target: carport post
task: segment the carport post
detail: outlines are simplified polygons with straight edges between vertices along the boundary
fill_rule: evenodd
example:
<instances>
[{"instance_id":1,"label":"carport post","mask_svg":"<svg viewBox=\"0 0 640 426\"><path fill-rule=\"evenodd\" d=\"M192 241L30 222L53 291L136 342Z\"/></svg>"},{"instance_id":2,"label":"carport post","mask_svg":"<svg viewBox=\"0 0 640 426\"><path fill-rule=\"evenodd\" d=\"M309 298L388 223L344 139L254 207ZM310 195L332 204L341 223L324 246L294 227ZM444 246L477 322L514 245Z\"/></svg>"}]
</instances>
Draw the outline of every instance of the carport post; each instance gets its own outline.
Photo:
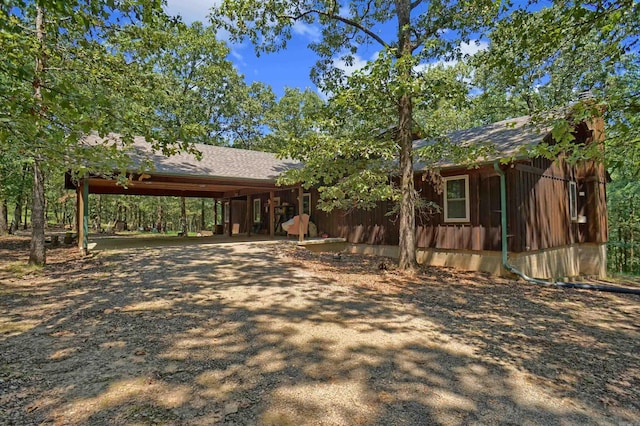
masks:
<instances>
[{"instance_id":1,"label":"carport post","mask_svg":"<svg viewBox=\"0 0 640 426\"><path fill-rule=\"evenodd\" d=\"M298 210L299 222L298 220L299 226L299 242L303 242L304 240L304 224L302 219L303 211L303 189L301 183L298 188Z\"/></svg>"},{"instance_id":2,"label":"carport post","mask_svg":"<svg viewBox=\"0 0 640 426\"><path fill-rule=\"evenodd\" d=\"M218 223L217 218L218 220L218 202L217 198L214 198L213 212L214 218L214 224L213 233L215 234L217 227Z\"/></svg>"},{"instance_id":3,"label":"carport post","mask_svg":"<svg viewBox=\"0 0 640 426\"><path fill-rule=\"evenodd\" d=\"M228 206L229 214L228 212L229 217L228 226L228 236L231 237L232 235L232 227L233 229L232 223L233 225L232 210L233 198L229 198Z\"/></svg>"},{"instance_id":4,"label":"carport post","mask_svg":"<svg viewBox=\"0 0 640 426\"><path fill-rule=\"evenodd\" d=\"M88 233L89 211L89 187L87 179L82 179L81 184L83 186L77 188L77 200L78 246L82 255L88 254Z\"/></svg>"},{"instance_id":5,"label":"carport post","mask_svg":"<svg viewBox=\"0 0 640 426\"><path fill-rule=\"evenodd\" d=\"M247 203L246 212L246 217L245 219L247 231L247 236L251 236L252 220L253 215L252 208L252 197L248 194L246 198Z\"/></svg>"},{"instance_id":6,"label":"carport post","mask_svg":"<svg viewBox=\"0 0 640 426\"><path fill-rule=\"evenodd\" d=\"M270 237L274 237L275 235L275 225L274 220L275 222L274 213L274 191L270 191L269 196L269 227Z\"/></svg>"}]
</instances>

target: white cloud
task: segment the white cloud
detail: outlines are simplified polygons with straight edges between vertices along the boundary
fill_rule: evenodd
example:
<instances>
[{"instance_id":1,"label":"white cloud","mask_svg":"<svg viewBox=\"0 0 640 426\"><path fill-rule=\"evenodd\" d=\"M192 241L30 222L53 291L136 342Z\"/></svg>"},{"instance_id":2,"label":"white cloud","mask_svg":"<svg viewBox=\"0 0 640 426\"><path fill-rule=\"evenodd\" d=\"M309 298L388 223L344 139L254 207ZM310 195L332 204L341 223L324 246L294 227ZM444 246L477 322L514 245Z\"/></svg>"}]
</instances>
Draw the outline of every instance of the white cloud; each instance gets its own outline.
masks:
<instances>
[{"instance_id":1,"label":"white cloud","mask_svg":"<svg viewBox=\"0 0 640 426\"><path fill-rule=\"evenodd\" d=\"M319 96L323 101L327 101L329 98L329 94L326 93L319 88L316 88L316 91Z\"/></svg>"},{"instance_id":2,"label":"white cloud","mask_svg":"<svg viewBox=\"0 0 640 426\"><path fill-rule=\"evenodd\" d=\"M461 53L465 58L470 57L481 51L486 50L489 46L488 42L484 41L472 40L469 42L462 42L459 47ZM450 60L446 61L440 60L435 62L427 63L420 64L414 67L414 71L418 73L422 72L436 65L443 65L446 67L450 67L456 65L458 62L458 60Z\"/></svg>"},{"instance_id":3,"label":"white cloud","mask_svg":"<svg viewBox=\"0 0 640 426\"><path fill-rule=\"evenodd\" d=\"M230 55L236 60L236 62L242 65L246 65L246 61L244 59L243 55L235 49L231 49L230 51Z\"/></svg>"},{"instance_id":4,"label":"white cloud","mask_svg":"<svg viewBox=\"0 0 640 426\"><path fill-rule=\"evenodd\" d=\"M185 23L191 23L195 21L200 21L204 23L208 22L208 17L211 8L220 4L222 0L167 0L167 4L165 7L165 11L168 15L173 16L181 15Z\"/></svg>"},{"instance_id":5,"label":"white cloud","mask_svg":"<svg viewBox=\"0 0 640 426\"><path fill-rule=\"evenodd\" d=\"M418 74L423 72L435 65L436 64L431 63L431 64L422 63L424 64L419 64L417 65L413 68L414 72L418 73Z\"/></svg>"},{"instance_id":6,"label":"white cloud","mask_svg":"<svg viewBox=\"0 0 640 426\"><path fill-rule=\"evenodd\" d=\"M343 59L337 59L333 60L333 66L343 71L346 76L351 76L353 73L362 69L366 66L369 61L356 54L355 54L352 62L349 66ZM319 87L317 91L320 97L325 101L333 96L333 93L329 92L323 92ZM375 52L370 60L371 62L376 60L380 52Z\"/></svg>"},{"instance_id":7,"label":"white cloud","mask_svg":"<svg viewBox=\"0 0 640 426\"><path fill-rule=\"evenodd\" d=\"M298 35L308 37L312 41L320 41L321 31L317 26L308 24L300 21L296 21L292 27L293 32Z\"/></svg>"},{"instance_id":8,"label":"white cloud","mask_svg":"<svg viewBox=\"0 0 640 426\"><path fill-rule=\"evenodd\" d=\"M484 41L473 40L467 43L465 42L461 43L460 48L462 54L465 55L472 56L481 51L488 49L489 46L488 42Z\"/></svg>"},{"instance_id":9,"label":"white cloud","mask_svg":"<svg viewBox=\"0 0 640 426\"><path fill-rule=\"evenodd\" d=\"M354 72L359 70L363 68L367 65L368 61L361 57L356 54L351 65L347 64L344 60L340 59L334 60L333 64L335 67L344 71L347 76L351 76Z\"/></svg>"}]
</instances>

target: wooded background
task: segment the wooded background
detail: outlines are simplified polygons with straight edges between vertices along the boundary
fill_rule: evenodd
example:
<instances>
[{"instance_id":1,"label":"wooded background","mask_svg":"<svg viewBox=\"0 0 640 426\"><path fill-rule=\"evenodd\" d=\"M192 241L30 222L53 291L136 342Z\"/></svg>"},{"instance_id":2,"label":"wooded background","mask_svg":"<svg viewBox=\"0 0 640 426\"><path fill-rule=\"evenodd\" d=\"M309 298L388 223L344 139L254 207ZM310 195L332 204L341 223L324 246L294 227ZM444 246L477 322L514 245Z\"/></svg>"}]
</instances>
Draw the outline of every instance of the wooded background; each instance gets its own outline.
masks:
<instances>
[{"instance_id":1,"label":"wooded background","mask_svg":"<svg viewBox=\"0 0 640 426\"><path fill-rule=\"evenodd\" d=\"M145 135L165 155L192 149L195 142L269 151L304 161L308 166L285 176L284 182L303 181L320 189L320 208L368 209L383 201L399 214L401 229L416 229L410 219L419 208L412 178L393 185L388 175L401 176L414 159L427 163L446 157L462 162L479 156L478 146L462 151L446 145L448 132L529 114L541 125L552 125L556 146L541 145L533 154L553 159L562 151L575 161L596 157L605 162L611 181L608 187L610 271L640 274L639 248L640 216L640 73L637 48L640 20L638 1L586 2L535 1L520 5L488 0L455 2L363 1L342 2L339 9L331 1L223 1L211 14L211 22L187 24L165 14L157 1L143 0L115 3L107 0L41 1L30 2L11 0L0 5L0 32L3 56L0 60L0 98L5 106L0 113L0 235L28 226L32 233L31 263L44 264L44 228L75 224L74 194L63 191L63 174L70 169L77 177L89 171L107 173L128 168L128 159L111 146L84 147L77 141L89 131L122 133L126 143L134 135ZM311 89L288 88L279 99L265 82L248 84L230 60L228 43L249 40L261 54L285 49L295 23L318 26L323 36L309 47L317 53L319 61L309 73L322 95ZM90 196L92 223L100 222L100 230L123 220L129 229L148 228L161 216L170 231L210 229L213 223L213 200L186 199L184 225L180 198ZM605 154L572 144L571 123L604 113L607 135ZM377 46L380 53L361 70L348 74L334 65L340 60L350 64L362 46ZM415 136L439 141L435 148L413 153L405 150ZM482 42L489 46L471 57L463 55L461 45ZM396 26L394 30L377 31L385 25ZM380 129L397 129L381 134Z\"/></svg>"}]
</instances>

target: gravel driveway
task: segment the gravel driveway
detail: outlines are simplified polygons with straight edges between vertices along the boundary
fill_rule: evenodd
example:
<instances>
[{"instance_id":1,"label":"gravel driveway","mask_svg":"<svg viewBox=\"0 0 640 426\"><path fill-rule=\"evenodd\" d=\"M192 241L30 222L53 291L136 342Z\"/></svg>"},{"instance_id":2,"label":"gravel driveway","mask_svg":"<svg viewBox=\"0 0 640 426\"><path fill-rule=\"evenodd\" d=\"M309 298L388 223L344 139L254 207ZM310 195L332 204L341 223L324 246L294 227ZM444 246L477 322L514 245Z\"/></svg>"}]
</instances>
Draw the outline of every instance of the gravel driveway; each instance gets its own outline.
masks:
<instances>
[{"instance_id":1,"label":"gravel driveway","mask_svg":"<svg viewBox=\"0 0 640 426\"><path fill-rule=\"evenodd\" d=\"M476 274L464 274L432 269L415 278L404 277L379 259L310 254L296 251L286 244L265 242L123 250L51 265L45 271L19 277L8 268L0 270L0 424L86 424L267 425L546 424L640 424L640 297L533 288L524 284Z\"/></svg>"}]
</instances>

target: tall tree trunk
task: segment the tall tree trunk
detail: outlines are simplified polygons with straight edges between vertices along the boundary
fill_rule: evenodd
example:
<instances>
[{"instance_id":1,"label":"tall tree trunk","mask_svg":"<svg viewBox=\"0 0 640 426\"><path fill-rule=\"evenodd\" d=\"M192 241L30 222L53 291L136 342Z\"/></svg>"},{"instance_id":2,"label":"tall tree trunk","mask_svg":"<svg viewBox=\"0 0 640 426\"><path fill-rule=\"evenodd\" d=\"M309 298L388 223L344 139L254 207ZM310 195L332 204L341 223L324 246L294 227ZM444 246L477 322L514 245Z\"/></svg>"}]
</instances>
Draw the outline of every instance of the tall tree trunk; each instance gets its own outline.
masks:
<instances>
[{"instance_id":1,"label":"tall tree trunk","mask_svg":"<svg viewBox=\"0 0 640 426\"><path fill-rule=\"evenodd\" d=\"M59 202L54 202L53 205L53 212L55 220L56 225L60 225L60 209ZM46 208L49 208L51 203L48 203L47 205L48 207Z\"/></svg>"},{"instance_id":2,"label":"tall tree trunk","mask_svg":"<svg viewBox=\"0 0 640 426\"><path fill-rule=\"evenodd\" d=\"M158 204L157 208L156 225L156 230L159 232L163 232L163 221L164 217L162 204L160 198Z\"/></svg>"},{"instance_id":3,"label":"tall tree trunk","mask_svg":"<svg viewBox=\"0 0 640 426\"><path fill-rule=\"evenodd\" d=\"M202 199L201 200L201 209L200 226L200 230L204 230L205 228L205 202L204 198Z\"/></svg>"},{"instance_id":4,"label":"tall tree trunk","mask_svg":"<svg viewBox=\"0 0 640 426\"><path fill-rule=\"evenodd\" d=\"M14 210L14 216L11 225L10 233L15 233L19 228L22 221L22 201L23 197L21 192L16 200L16 204Z\"/></svg>"},{"instance_id":5,"label":"tall tree trunk","mask_svg":"<svg viewBox=\"0 0 640 426\"><path fill-rule=\"evenodd\" d=\"M44 187L44 178L39 159L36 159L33 164L34 180L33 185L32 208L31 218L32 230L32 234L30 250L29 264L38 265L44 265L46 261L45 244L45 234L44 203L45 196Z\"/></svg>"},{"instance_id":6,"label":"tall tree trunk","mask_svg":"<svg viewBox=\"0 0 640 426\"><path fill-rule=\"evenodd\" d=\"M0 236L7 235L9 230L8 219L8 213L7 202L4 198L0 200Z\"/></svg>"},{"instance_id":7,"label":"tall tree trunk","mask_svg":"<svg viewBox=\"0 0 640 426\"><path fill-rule=\"evenodd\" d=\"M634 246L635 244L634 225L632 221L630 228L630 263L629 261L630 268L630 272L633 273L635 272L635 253ZM635 219L634 197L630 197L631 220Z\"/></svg>"},{"instance_id":8,"label":"tall tree trunk","mask_svg":"<svg viewBox=\"0 0 640 426\"><path fill-rule=\"evenodd\" d=\"M29 206L28 199L24 204L23 226L23 230L27 230L28 226L28 218ZM43 217L45 218L44 222L46 225L45 205L43 205ZM46 205L46 201L45 199L45 203Z\"/></svg>"},{"instance_id":9,"label":"tall tree trunk","mask_svg":"<svg viewBox=\"0 0 640 426\"><path fill-rule=\"evenodd\" d=\"M412 115L412 101L410 93L404 93L398 101L398 142L400 158L400 193L401 191L399 226L399 269L411 271L416 268L415 209L415 194L413 174L413 164ZM399 34L399 58L411 58L412 50L410 34L410 0L396 0L396 6ZM409 84L412 77L411 63L400 63L399 76L403 83Z\"/></svg>"},{"instance_id":10,"label":"tall tree trunk","mask_svg":"<svg viewBox=\"0 0 640 426\"><path fill-rule=\"evenodd\" d=\"M20 182L19 191L14 210L14 214L9 233L15 233L19 228L22 221L22 207L24 199L24 189L26 177L28 170L28 164L23 164L22 176Z\"/></svg>"},{"instance_id":11,"label":"tall tree trunk","mask_svg":"<svg viewBox=\"0 0 640 426\"><path fill-rule=\"evenodd\" d=\"M187 221L186 204L186 200L184 196L182 196L181 199L181 217L180 221L181 227L181 232L183 236L187 236Z\"/></svg>"},{"instance_id":12,"label":"tall tree trunk","mask_svg":"<svg viewBox=\"0 0 640 426\"><path fill-rule=\"evenodd\" d=\"M33 164L33 170L34 176L32 202L32 212L31 216L32 232L29 261L29 264L36 265L44 265L46 261L45 245L44 208L45 193L43 172L41 166L41 160L40 155L36 152ZM39 45L39 50L36 56L35 67L35 74L33 83L34 91L34 97L37 107L36 115L41 113L42 99L41 89L45 66L44 39L45 35L44 26L44 11L42 7L36 3L36 35ZM36 126L38 138L40 135L40 120L38 116Z\"/></svg>"}]
</instances>

